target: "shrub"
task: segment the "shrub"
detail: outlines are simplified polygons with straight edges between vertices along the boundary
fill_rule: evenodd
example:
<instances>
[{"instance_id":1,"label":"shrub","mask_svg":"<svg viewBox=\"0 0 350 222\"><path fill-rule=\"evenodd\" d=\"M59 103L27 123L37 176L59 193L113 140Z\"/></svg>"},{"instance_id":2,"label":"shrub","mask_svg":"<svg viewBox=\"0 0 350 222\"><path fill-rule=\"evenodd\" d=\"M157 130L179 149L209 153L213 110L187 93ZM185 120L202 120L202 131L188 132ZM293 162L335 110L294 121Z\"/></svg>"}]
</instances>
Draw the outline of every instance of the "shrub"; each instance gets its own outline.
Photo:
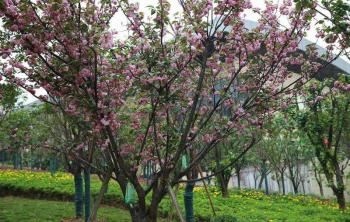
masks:
<instances>
[{"instance_id":1,"label":"shrub","mask_svg":"<svg viewBox=\"0 0 350 222\"><path fill-rule=\"evenodd\" d=\"M216 216L211 218L210 222L236 222L238 221L237 218L231 215L223 215L219 216Z\"/></svg>"}]
</instances>

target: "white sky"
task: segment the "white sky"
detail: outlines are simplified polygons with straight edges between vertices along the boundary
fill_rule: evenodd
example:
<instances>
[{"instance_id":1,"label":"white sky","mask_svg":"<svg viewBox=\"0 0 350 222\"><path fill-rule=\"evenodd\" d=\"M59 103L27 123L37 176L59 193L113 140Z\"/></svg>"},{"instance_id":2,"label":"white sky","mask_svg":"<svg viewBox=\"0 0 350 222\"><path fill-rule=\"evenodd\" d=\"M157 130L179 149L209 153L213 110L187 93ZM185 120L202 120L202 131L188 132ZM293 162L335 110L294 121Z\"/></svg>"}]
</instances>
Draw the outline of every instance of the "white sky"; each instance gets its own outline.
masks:
<instances>
[{"instance_id":1,"label":"white sky","mask_svg":"<svg viewBox=\"0 0 350 222\"><path fill-rule=\"evenodd\" d=\"M121 14L117 14L117 15L112 21L112 28L117 30L121 35L125 34L126 35L125 31L117 27L124 27L127 22L126 18ZM159 0L130 0L130 1L135 3L139 3L140 12L141 11L145 12L144 13L146 18L150 14L148 9L147 6L153 5L153 6L157 5L158 1ZM317 42L317 44L323 47L327 44L324 41L315 39L316 31L315 26L312 26L311 30L309 31L307 35L307 39L313 42ZM170 15L172 15L177 12L181 11L181 7L178 2L178 0L167 0L170 2L171 6ZM263 0L251 0L253 7L263 8L265 4ZM250 11L246 13L246 19L255 21L260 17L254 13ZM31 103L32 102L36 100L37 99L28 93L26 93L27 101L26 99L25 104ZM38 90L38 94L44 94L46 93L42 90ZM282 0L274 0L272 1L276 3L278 2L282 2ZM282 24L285 21L281 20Z\"/></svg>"}]
</instances>

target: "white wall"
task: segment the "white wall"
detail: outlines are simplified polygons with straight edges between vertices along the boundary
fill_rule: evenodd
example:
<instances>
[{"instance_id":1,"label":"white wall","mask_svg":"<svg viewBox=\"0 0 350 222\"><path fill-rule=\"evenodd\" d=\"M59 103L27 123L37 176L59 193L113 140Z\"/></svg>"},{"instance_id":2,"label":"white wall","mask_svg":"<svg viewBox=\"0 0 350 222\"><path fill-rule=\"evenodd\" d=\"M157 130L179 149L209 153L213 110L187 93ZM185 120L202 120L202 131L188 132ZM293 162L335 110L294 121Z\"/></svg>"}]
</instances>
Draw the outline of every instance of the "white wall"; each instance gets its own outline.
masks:
<instances>
[{"instance_id":1,"label":"white wall","mask_svg":"<svg viewBox=\"0 0 350 222\"><path fill-rule=\"evenodd\" d=\"M305 189L305 194L312 194L320 196L320 192L319 187L314 176L314 174L311 167L303 165L301 168L301 170L304 180L304 189L301 183L298 189L299 193L304 193ZM254 175L259 175L259 172L254 169L254 167L249 167L241 170L241 188L255 189ZM275 178L274 171L268 175L268 182L269 192L282 192L282 188L279 189L278 184ZM331 189L327 185L326 179L327 178L323 177L323 188L325 197L330 198L336 198L333 194ZM293 187L291 182L288 176L288 172L286 172L285 179L285 187L286 193L293 193ZM346 197L347 201L350 201L350 181L344 178L346 189ZM236 175L233 175L229 183L230 188L238 186L237 177ZM350 168L348 166L345 171L345 176L350 172ZM260 175L256 181L257 187L260 179ZM263 189L265 189L265 184L263 181Z\"/></svg>"}]
</instances>

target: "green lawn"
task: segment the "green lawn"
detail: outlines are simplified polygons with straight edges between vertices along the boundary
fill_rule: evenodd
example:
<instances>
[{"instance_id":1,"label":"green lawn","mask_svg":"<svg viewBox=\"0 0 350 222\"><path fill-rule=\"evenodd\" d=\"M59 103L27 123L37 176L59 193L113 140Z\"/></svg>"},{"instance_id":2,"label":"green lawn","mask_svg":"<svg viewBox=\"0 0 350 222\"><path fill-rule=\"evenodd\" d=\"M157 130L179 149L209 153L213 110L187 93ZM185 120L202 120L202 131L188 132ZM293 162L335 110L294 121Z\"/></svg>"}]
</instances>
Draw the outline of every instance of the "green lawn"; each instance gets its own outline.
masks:
<instances>
[{"instance_id":1,"label":"green lawn","mask_svg":"<svg viewBox=\"0 0 350 222\"><path fill-rule=\"evenodd\" d=\"M311 196L299 195L264 195L263 192L251 190L230 190L230 198L222 198L217 188L211 186L210 190L217 215L227 215L236 217L239 222L281 222L285 221L290 222L350 222L350 209L343 212L337 209L337 204L333 201L319 199ZM49 173L43 172L16 171L6 170L0 170L0 191L5 190L25 196L41 196L41 198L49 198L69 200L73 200L74 188L73 179L71 175L64 173L59 173L52 177ZM196 218L201 221L209 221L213 214L209 206L209 203L204 189L200 187L196 187L194 193L194 205ZM123 196L117 184L112 182L105 197L105 203L114 206L120 206L123 202ZM168 197L165 198L160 205L159 210L165 218L173 208ZM62 212L72 215L73 207L70 203L65 203L68 210L60 210L61 208L51 210L52 214L60 215L64 217L67 214L61 215ZM96 179L92 179L92 195L96 195L100 186L100 182ZM183 210L183 189L180 189L178 197L179 203ZM120 219L119 213L112 214L106 213L112 217ZM33 211L29 210L23 214L32 214ZM127 215L127 212L123 211L123 215ZM7 212L12 212L9 207ZM102 210L100 215L105 215Z\"/></svg>"},{"instance_id":2,"label":"green lawn","mask_svg":"<svg viewBox=\"0 0 350 222\"><path fill-rule=\"evenodd\" d=\"M60 221L64 218L74 218L74 204L70 202L62 202L42 200L37 200L14 197L0 197L0 222L56 222ZM98 212L100 220L110 222L130 222L130 217L128 211L117 208L103 206Z\"/></svg>"}]
</instances>

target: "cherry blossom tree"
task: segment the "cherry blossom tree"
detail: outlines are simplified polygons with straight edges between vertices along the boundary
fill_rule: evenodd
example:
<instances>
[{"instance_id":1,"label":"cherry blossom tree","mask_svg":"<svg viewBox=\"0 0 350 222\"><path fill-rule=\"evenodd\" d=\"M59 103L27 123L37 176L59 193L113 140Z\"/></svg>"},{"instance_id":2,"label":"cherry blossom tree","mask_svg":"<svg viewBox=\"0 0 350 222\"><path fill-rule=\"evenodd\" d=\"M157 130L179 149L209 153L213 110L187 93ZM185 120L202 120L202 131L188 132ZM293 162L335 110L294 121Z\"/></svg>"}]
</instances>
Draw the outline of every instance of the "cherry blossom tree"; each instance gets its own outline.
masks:
<instances>
[{"instance_id":1,"label":"cherry blossom tree","mask_svg":"<svg viewBox=\"0 0 350 222\"><path fill-rule=\"evenodd\" d=\"M286 102L277 102L278 97L287 99L296 87L310 76L320 71L323 66L316 62L317 55L313 50L308 54L297 53L298 44L308 30L313 11L302 7L296 9L289 0L278 6L267 2L265 9L254 8L248 0L224 0L216 1L206 0L190 1L180 0L181 11L170 18L170 2L163 0L150 9L151 16L138 11L138 5L130 3L126 0L108 0L97 2L88 0L76 1L68 0L56 1L4 0L1 5L0 13L3 24L0 52L4 60L1 75L44 101L57 105L50 97L60 98L67 105L61 106L66 115L82 119L86 124L86 133L91 140L99 139L99 148L108 151L121 188L124 194L129 183L136 190L138 202L128 206L133 221L156 221L158 206L170 187L180 182L187 182L188 190L192 189L197 176L195 168L215 147L218 143L233 133L245 133L243 121L255 126L261 126L266 118ZM138 174L149 160L157 166L151 181L145 188ZM252 11L260 16L257 26L251 29L245 28L244 15L248 11ZM126 36L113 30L112 19L119 15L127 19L127 25L118 29L127 31ZM189 164L184 169L179 166L183 155L189 156ZM299 75L294 79L290 66L299 67ZM220 115L221 106L231 111L229 116ZM40 88L46 90L48 96L40 96L36 93ZM245 94L239 100L233 96L238 92ZM282 25L279 21L282 16L288 23ZM150 195L150 205L146 204L146 195ZM327 61L331 62L334 58L329 54ZM193 146L200 141L203 146ZM218 171L232 165L233 161Z\"/></svg>"}]
</instances>

